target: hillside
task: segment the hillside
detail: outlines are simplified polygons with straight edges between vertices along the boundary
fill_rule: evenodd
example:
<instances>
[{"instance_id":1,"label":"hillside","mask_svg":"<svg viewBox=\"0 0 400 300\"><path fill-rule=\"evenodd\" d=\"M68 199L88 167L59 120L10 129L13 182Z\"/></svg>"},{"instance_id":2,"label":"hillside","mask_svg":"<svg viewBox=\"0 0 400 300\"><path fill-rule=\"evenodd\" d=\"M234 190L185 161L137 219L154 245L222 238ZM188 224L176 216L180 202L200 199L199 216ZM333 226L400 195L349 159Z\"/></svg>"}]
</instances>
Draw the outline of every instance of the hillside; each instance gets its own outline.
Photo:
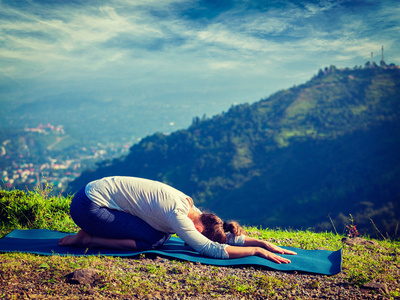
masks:
<instances>
[{"instance_id":1,"label":"hillside","mask_svg":"<svg viewBox=\"0 0 400 300\"><path fill-rule=\"evenodd\" d=\"M334 230L332 222L341 234L349 220L349 213L353 216L360 232L374 234L377 227L382 233L397 234L397 227L400 220L400 154L398 150L400 143L400 69L392 65L388 67L368 66L361 68L339 70L333 66L323 69L307 83L275 93L268 98L255 103L232 106L229 111L208 119L195 118L189 128L166 135L158 133L147 137L131 147L130 152L126 157L100 164L96 170L87 171L70 186L71 193L91 180L110 175L125 175L149 178L165 182L192 196L198 206L211 210L228 219L232 218L249 225L260 225L264 227L311 228L318 230Z\"/></svg>"}]
</instances>

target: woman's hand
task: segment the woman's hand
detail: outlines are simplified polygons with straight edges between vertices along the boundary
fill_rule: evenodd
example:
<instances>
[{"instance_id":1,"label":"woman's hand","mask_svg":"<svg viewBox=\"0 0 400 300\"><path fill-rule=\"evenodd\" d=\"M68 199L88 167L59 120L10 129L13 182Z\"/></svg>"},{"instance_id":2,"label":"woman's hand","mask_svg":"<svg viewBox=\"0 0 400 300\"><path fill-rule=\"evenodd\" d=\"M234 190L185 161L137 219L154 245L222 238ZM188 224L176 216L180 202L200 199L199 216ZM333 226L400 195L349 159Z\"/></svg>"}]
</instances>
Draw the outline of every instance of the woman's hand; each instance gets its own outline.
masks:
<instances>
[{"instance_id":1,"label":"woman's hand","mask_svg":"<svg viewBox=\"0 0 400 300\"><path fill-rule=\"evenodd\" d=\"M227 246L225 250L226 250L229 256L229 258L238 258L256 255L269 260L271 261L279 264L284 263L286 264L291 262L288 258L284 258L269 251L261 247L256 246L254 247Z\"/></svg>"},{"instance_id":2,"label":"woman's hand","mask_svg":"<svg viewBox=\"0 0 400 300\"><path fill-rule=\"evenodd\" d=\"M271 243L264 241L259 241L262 242L264 244L263 247L264 248L272 252L282 254L296 255L297 253L293 251L282 248L275 245Z\"/></svg>"},{"instance_id":3,"label":"woman's hand","mask_svg":"<svg viewBox=\"0 0 400 300\"><path fill-rule=\"evenodd\" d=\"M296 252L279 247L270 243L266 241L256 239L245 236L244 247L234 246L227 246L226 250L230 258L236 258L249 256L256 255L272 261L279 264L283 263L287 264L292 262L288 259L275 254L275 253L282 254L296 255Z\"/></svg>"},{"instance_id":4,"label":"woman's hand","mask_svg":"<svg viewBox=\"0 0 400 300\"><path fill-rule=\"evenodd\" d=\"M275 254L263 248L257 247L256 250L255 255L265 258L271 261L279 264L283 263L286 264L291 263L291 260L288 259ZM291 252L295 253L292 251L291 251ZM279 248L278 246L277 248ZM284 254L283 252L282 254Z\"/></svg>"},{"instance_id":5,"label":"woman's hand","mask_svg":"<svg viewBox=\"0 0 400 300\"><path fill-rule=\"evenodd\" d=\"M275 245L269 242L262 240L255 239L247 236L245 236L244 246L247 247L257 247L265 249L269 254L266 254L265 252L261 252L260 256L265 257L265 255L272 257L271 255L270 254L277 253L279 254L283 254L296 255L297 253L293 251L282 248ZM278 257L276 254L274 257Z\"/></svg>"}]
</instances>

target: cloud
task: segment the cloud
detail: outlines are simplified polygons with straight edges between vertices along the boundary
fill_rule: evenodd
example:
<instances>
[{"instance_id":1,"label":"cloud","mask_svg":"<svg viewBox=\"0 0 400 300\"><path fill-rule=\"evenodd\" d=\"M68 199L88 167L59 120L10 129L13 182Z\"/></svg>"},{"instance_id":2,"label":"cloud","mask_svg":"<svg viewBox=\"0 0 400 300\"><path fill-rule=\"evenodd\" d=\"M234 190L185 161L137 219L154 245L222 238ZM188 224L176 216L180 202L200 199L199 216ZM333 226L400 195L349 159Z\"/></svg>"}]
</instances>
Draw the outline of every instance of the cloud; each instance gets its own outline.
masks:
<instances>
[{"instance_id":1,"label":"cloud","mask_svg":"<svg viewBox=\"0 0 400 300\"><path fill-rule=\"evenodd\" d=\"M40 92L56 93L61 89L74 89L83 93L101 94L105 97L120 98L154 99L169 95L179 95L176 101L191 98L205 89L211 94L215 91L215 97L240 102L240 98L258 97L306 80L321 67L332 64L351 66L364 63L369 57L371 51L377 52L383 43L389 56L399 63L399 56L394 55L399 46L400 6L397 1L275 1L271 2L247 1L225 1L215 2L183 0L134 0L54 2L50 1L22 1L0 2L0 80L20 82L35 88L28 93L40 97ZM19 90L18 97L23 98L24 92Z\"/></svg>"}]
</instances>

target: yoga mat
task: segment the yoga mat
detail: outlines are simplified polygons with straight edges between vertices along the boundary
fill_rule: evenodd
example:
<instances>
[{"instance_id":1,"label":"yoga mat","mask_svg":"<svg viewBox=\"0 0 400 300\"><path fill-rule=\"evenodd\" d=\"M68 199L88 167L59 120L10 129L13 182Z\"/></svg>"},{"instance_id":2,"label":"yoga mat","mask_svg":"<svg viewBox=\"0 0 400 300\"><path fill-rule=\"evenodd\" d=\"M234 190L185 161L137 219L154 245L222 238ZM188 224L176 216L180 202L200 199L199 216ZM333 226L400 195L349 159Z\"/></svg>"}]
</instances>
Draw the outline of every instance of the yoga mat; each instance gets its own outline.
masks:
<instances>
[{"instance_id":1,"label":"yoga mat","mask_svg":"<svg viewBox=\"0 0 400 300\"><path fill-rule=\"evenodd\" d=\"M291 260L291 264L277 264L261 257L255 256L233 259L215 259L203 256L198 253L190 247L185 245L181 239L173 237L160 248L155 250L137 251L122 251L107 249L87 249L72 247L58 247L58 239L70 234L61 232L44 229L32 229L30 230L14 230L0 240L0 252L23 252L41 255L69 255L74 256L93 255L131 257L149 253L169 258L197 262L208 265L223 266L259 266L282 271L294 271L328 275L333 275L341 272L342 253L341 249L336 251L318 250L306 250L289 247L282 247L297 252L297 255L281 255Z\"/></svg>"}]
</instances>

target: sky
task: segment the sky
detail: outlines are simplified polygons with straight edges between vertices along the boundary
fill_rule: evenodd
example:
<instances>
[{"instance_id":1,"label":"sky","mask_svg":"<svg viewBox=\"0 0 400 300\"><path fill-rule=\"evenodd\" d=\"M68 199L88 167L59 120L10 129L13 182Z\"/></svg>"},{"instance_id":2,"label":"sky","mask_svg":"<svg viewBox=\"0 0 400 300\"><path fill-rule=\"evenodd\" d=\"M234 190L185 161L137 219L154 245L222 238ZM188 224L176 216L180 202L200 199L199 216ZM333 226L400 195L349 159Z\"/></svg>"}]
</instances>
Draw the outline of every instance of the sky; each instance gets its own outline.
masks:
<instances>
[{"instance_id":1,"label":"sky","mask_svg":"<svg viewBox=\"0 0 400 300\"><path fill-rule=\"evenodd\" d=\"M236 1L232 0L69 0L0 0L0 105L15 104L46 99L60 99L60 95L124 103L149 104L153 109L167 105L185 106L193 116L213 115L226 110L233 104L252 103L283 89L306 82L321 68L331 65L351 68L357 65L363 65L372 57L379 64L383 45L386 63L400 64L400 0L307 1L251 0Z\"/></svg>"}]
</instances>

